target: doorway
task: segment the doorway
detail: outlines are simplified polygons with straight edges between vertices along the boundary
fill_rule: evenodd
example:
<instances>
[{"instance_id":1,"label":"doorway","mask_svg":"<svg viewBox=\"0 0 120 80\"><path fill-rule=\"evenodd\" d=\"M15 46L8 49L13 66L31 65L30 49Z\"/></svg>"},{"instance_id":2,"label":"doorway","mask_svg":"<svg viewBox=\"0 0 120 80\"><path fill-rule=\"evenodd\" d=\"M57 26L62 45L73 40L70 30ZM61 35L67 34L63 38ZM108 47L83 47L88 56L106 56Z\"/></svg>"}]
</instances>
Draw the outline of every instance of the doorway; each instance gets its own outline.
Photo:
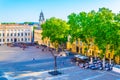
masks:
<instances>
[{"instance_id":1,"label":"doorway","mask_svg":"<svg viewBox=\"0 0 120 80\"><path fill-rule=\"evenodd\" d=\"M14 42L17 42L17 40L18 39L14 38Z\"/></svg>"},{"instance_id":2,"label":"doorway","mask_svg":"<svg viewBox=\"0 0 120 80\"><path fill-rule=\"evenodd\" d=\"M76 50L77 54L79 51L79 47L77 45Z\"/></svg>"}]
</instances>

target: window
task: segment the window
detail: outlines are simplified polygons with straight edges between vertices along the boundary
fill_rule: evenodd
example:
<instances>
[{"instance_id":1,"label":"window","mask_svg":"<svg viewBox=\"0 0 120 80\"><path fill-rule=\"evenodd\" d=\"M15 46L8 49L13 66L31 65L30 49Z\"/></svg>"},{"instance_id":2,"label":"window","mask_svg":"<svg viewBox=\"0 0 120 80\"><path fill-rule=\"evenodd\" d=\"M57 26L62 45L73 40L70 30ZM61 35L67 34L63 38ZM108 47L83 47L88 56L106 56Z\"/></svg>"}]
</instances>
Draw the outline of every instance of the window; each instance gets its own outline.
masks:
<instances>
[{"instance_id":1,"label":"window","mask_svg":"<svg viewBox=\"0 0 120 80\"><path fill-rule=\"evenodd\" d=\"M30 41L30 38L28 38L28 41Z\"/></svg>"},{"instance_id":2,"label":"window","mask_svg":"<svg viewBox=\"0 0 120 80\"><path fill-rule=\"evenodd\" d=\"M4 34L3 32L3 36L4 38Z\"/></svg>"},{"instance_id":3,"label":"window","mask_svg":"<svg viewBox=\"0 0 120 80\"><path fill-rule=\"evenodd\" d=\"M9 42L9 39L7 39L7 42Z\"/></svg>"},{"instance_id":4,"label":"window","mask_svg":"<svg viewBox=\"0 0 120 80\"><path fill-rule=\"evenodd\" d=\"M7 36L9 36L9 33L7 33Z\"/></svg>"},{"instance_id":5,"label":"window","mask_svg":"<svg viewBox=\"0 0 120 80\"><path fill-rule=\"evenodd\" d=\"M25 41L27 41L27 38L25 38Z\"/></svg>"},{"instance_id":6,"label":"window","mask_svg":"<svg viewBox=\"0 0 120 80\"><path fill-rule=\"evenodd\" d=\"M25 36L27 36L27 33L25 33Z\"/></svg>"},{"instance_id":7,"label":"window","mask_svg":"<svg viewBox=\"0 0 120 80\"><path fill-rule=\"evenodd\" d=\"M14 36L16 36L16 33L14 33Z\"/></svg>"},{"instance_id":8,"label":"window","mask_svg":"<svg viewBox=\"0 0 120 80\"><path fill-rule=\"evenodd\" d=\"M6 39L3 39L3 43L5 40Z\"/></svg>"},{"instance_id":9,"label":"window","mask_svg":"<svg viewBox=\"0 0 120 80\"><path fill-rule=\"evenodd\" d=\"M23 38L21 38L21 41L23 41Z\"/></svg>"},{"instance_id":10,"label":"window","mask_svg":"<svg viewBox=\"0 0 120 80\"><path fill-rule=\"evenodd\" d=\"M12 32L11 35L12 37Z\"/></svg>"},{"instance_id":11,"label":"window","mask_svg":"<svg viewBox=\"0 0 120 80\"><path fill-rule=\"evenodd\" d=\"M18 36L20 36L20 33L18 33Z\"/></svg>"},{"instance_id":12,"label":"window","mask_svg":"<svg viewBox=\"0 0 120 80\"><path fill-rule=\"evenodd\" d=\"M28 33L28 36L30 36L30 33Z\"/></svg>"},{"instance_id":13,"label":"window","mask_svg":"<svg viewBox=\"0 0 120 80\"><path fill-rule=\"evenodd\" d=\"M23 33L21 33L21 36L23 36Z\"/></svg>"},{"instance_id":14,"label":"window","mask_svg":"<svg viewBox=\"0 0 120 80\"><path fill-rule=\"evenodd\" d=\"M11 39L11 43L13 40L14 39Z\"/></svg>"}]
</instances>

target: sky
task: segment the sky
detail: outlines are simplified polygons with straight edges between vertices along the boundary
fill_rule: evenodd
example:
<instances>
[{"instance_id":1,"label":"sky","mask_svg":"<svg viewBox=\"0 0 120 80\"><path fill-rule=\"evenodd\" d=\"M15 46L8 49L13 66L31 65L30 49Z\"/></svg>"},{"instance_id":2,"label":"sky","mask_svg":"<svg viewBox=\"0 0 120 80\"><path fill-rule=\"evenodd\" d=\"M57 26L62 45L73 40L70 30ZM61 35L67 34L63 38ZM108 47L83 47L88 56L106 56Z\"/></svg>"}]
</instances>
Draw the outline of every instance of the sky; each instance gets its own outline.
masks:
<instances>
[{"instance_id":1,"label":"sky","mask_svg":"<svg viewBox=\"0 0 120 80\"><path fill-rule=\"evenodd\" d=\"M72 13L75 12L73 13L78 13L83 11L88 12L92 10L96 10L96 11L100 8L104 7L108 8L114 12L115 13L119 13L120 9L120 0L0 0L0 22L38 22L40 13L42 11L44 14L45 19L50 19L48 18L55 17L60 18L64 20L67 20L67 16Z\"/></svg>"}]
</instances>

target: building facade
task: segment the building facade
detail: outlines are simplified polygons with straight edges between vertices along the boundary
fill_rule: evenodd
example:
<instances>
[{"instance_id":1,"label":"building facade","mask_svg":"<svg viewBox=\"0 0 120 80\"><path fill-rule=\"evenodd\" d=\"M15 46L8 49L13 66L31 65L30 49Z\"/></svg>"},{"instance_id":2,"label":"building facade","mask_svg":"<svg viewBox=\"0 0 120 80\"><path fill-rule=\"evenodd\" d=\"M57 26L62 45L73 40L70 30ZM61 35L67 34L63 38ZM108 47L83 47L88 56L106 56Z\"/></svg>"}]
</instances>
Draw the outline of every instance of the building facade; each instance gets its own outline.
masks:
<instances>
[{"instance_id":1,"label":"building facade","mask_svg":"<svg viewBox=\"0 0 120 80\"><path fill-rule=\"evenodd\" d=\"M93 45L89 46L85 44L85 43L80 41L79 39L78 41L74 41L72 44L69 40L67 43L67 47L66 45L67 50L70 50L71 52L80 54L90 57L95 57L93 58L102 57L100 55L102 51L100 50L99 49L96 45ZM120 64L120 56L119 55L115 56L114 53L114 51L110 51L109 48L108 48L105 54L105 59L109 60L110 61L111 60L118 64Z\"/></svg>"},{"instance_id":2,"label":"building facade","mask_svg":"<svg viewBox=\"0 0 120 80\"><path fill-rule=\"evenodd\" d=\"M3 24L5 25L1 24L0 27L0 44L12 43L21 42L27 43L31 43L31 37L32 39L31 35L32 37L32 30L30 26L26 25L12 24Z\"/></svg>"},{"instance_id":3,"label":"building facade","mask_svg":"<svg viewBox=\"0 0 120 80\"><path fill-rule=\"evenodd\" d=\"M42 30L35 29L34 32L34 42L40 44L44 43L43 42L42 37L42 33L41 35L42 31Z\"/></svg>"}]
</instances>

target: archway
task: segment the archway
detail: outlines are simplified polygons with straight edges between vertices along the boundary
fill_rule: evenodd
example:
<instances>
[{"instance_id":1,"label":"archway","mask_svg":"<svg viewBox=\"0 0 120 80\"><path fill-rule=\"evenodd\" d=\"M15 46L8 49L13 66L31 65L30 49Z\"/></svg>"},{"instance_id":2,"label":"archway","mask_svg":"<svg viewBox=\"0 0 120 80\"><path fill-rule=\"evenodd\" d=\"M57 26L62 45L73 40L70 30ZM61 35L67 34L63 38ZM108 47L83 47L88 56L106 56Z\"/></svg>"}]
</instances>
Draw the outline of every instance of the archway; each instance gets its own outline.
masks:
<instances>
[{"instance_id":1,"label":"archway","mask_svg":"<svg viewBox=\"0 0 120 80\"><path fill-rule=\"evenodd\" d=\"M77 45L76 50L77 54L79 51L79 47Z\"/></svg>"}]
</instances>

